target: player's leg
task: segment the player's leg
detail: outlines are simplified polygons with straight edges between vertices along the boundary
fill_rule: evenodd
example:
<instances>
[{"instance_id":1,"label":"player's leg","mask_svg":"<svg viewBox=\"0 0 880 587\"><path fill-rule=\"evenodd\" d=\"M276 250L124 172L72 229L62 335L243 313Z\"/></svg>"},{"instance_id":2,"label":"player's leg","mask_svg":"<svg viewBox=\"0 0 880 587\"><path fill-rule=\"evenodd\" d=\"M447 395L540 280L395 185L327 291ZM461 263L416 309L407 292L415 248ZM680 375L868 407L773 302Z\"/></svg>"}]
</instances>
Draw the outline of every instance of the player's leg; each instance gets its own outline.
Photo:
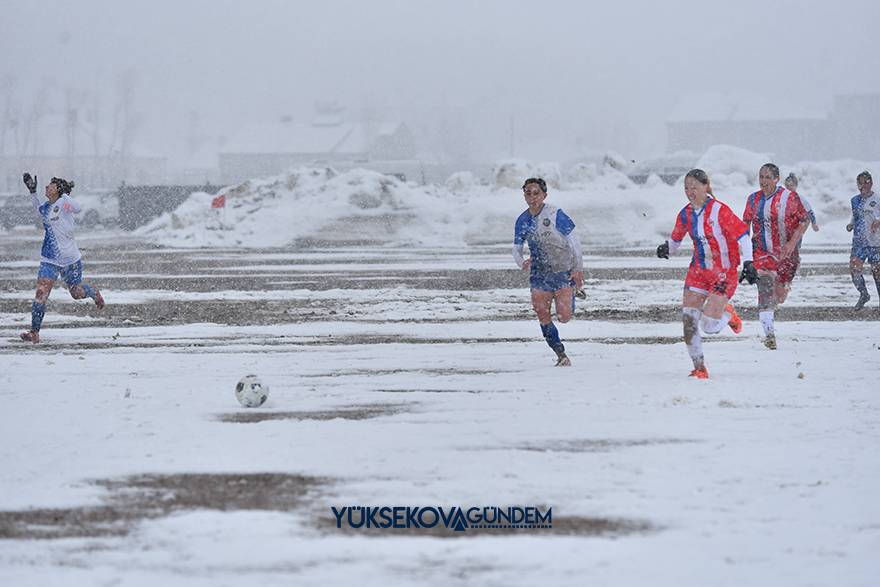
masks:
<instances>
[{"instance_id":1,"label":"player's leg","mask_svg":"<svg viewBox=\"0 0 880 587\"><path fill-rule=\"evenodd\" d=\"M790 291L792 283L800 263L800 256L791 256L780 264L776 280L774 284L774 297L777 305L784 303Z\"/></svg>"},{"instance_id":2,"label":"player's leg","mask_svg":"<svg viewBox=\"0 0 880 587\"><path fill-rule=\"evenodd\" d=\"M860 247L853 245L849 265L852 282L858 291L860 295L858 300L854 307L855 310L861 310L870 299L863 274L862 275L864 261L868 256L867 252L864 247Z\"/></svg>"},{"instance_id":3,"label":"player's leg","mask_svg":"<svg viewBox=\"0 0 880 587\"><path fill-rule=\"evenodd\" d=\"M70 294L73 299L81 299L88 297L94 300L98 309L104 308L104 301L98 289L89 284L82 281L82 264L81 260L64 268L61 273Z\"/></svg>"},{"instance_id":4,"label":"player's leg","mask_svg":"<svg viewBox=\"0 0 880 587\"><path fill-rule=\"evenodd\" d=\"M880 299L880 247L872 247L868 258L871 268L872 275L874 279L878 294L878 299Z\"/></svg>"},{"instance_id":5,"label":"player's leg","mask_svg":"<svg viewBox=\"0 0 880 587\"><path fill-rule=\"evenodd\" d=\"M31 329L27 332L21 334L21 339L35 343L39 341L39 333L45 314L46 304L53 287L58 274L58 268L47 263L41 263L40 269L38 275L36 292L32 304L32 313Z\"/></svg>"},{"instance_id":6,"label":"player's leg","mask_svg":"<svg viewBox=\"0 0 880 587\"><path fill-rule=\"evenodd\" d=\"M707 291L701 291L695 286L690 287L686 285L684 290L682 304L683 338L694 367L689 376L700 378L708 378L708 373L705 366L700 330L702 311L707 295Z\"/></svg>"},{"instance_id":7,"label":"player's leg","mask_svg":"<svg viewBox=\"0 0 880 587\"><path fill-rule=\"evenodd\" d=\"M554 291L547 291L532 287L531 294L532 305L538 317L541 328L542 334L548 345L556 354L558 360L557 365L563 362L563 359L567 359L564 346L560 339L558 331L551 318L551 305L554 298Z\"/></svg>"},{"instance_id":8,"label":"player's leg","mask_svg":"<svg viewBox=\"0 0 880 587\"><path fill-rule=\"evenodd\" d=\"M774 313L776 304L774 291L776 280L776 271L759 270L757 286L758 292L758 304L759 318L764 334L764 343L766 347L772 350L776 349L775 330L775 324Z\"/></svg>"},{"instance_id":9,"label":"player's leg","mask_svg":"<svg viewBox=\"0 0 880 587\"><path fill-rule=\"evenodd\" d=\"M703 308L703 314L701 320L701 330L707 334L715 334L721 331L725 325L729 326L734 333L740 333L742 326L742 322L729 300L733 297L738 284L736 268L723 273L706 272L706 278L710 283L707 296Z\"/></svg>"},{"instance_id":10,"label":"player's leg","mask_svg":"<svg viewBox=\"0 0 880 587\"><path fill-rule=\"evenodd\" d=\"M727 296L726 295L712 292L708 295L704 304L702 314L700 325L703 332L707 334L717 334L730 322L735 314Z\"/></svg>"},{"instance_id":11,"label":"player's leg","mask_svg":"<svg viewBox=\"0 0 880 587\"><path fill-rule=\"evenodd\" d=\"M559 322L566 323L570 321L573 315L574 303L574 289L571 287L564 287L553 292L553 296L555 301L556 313Z\"/></svg>"}]
</instances>

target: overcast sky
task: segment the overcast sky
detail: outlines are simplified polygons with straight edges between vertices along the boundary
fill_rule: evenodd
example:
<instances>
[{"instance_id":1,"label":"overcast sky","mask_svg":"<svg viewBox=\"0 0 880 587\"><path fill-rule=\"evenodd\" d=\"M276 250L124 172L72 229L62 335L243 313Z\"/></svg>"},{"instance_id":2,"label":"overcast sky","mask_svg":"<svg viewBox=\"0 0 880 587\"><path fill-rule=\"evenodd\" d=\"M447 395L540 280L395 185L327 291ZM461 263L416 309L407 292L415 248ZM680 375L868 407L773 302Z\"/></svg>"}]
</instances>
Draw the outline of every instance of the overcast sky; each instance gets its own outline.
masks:
<instances>
[{"instance_id":1,"label":"overcast sky","mask_svg":"<svg viewBox=\"0 0 880 587\"><path fill-rule=\"evenodd\" d=\"M665 146L664 121L682 93L709 90L784 96L808 106L827 104L834 93L880 92L880 9L874 0L802 1L773 0L632 2L406 1L387 0L298 2L275 0L206 0L94 1L0 0L0 80L13 80L17 99L25 109L39 86L51 88L50 106L62 112L66 93L101 96L106 109L112 105L121 76L128 75L135 87L134 109L141 119L137 142L155 152L182 157L193 135L212 145L247 123L275 120L284 115L309 121L315 100L338 99L355 115L367 109L383 118L402 119L415 128L430 149L460 144L473 158L510 156L512 126L515 154L546 160L565 156L575 148L594 151L612 149L634 157L661 152Z\"/></svg>"}]
</instances>

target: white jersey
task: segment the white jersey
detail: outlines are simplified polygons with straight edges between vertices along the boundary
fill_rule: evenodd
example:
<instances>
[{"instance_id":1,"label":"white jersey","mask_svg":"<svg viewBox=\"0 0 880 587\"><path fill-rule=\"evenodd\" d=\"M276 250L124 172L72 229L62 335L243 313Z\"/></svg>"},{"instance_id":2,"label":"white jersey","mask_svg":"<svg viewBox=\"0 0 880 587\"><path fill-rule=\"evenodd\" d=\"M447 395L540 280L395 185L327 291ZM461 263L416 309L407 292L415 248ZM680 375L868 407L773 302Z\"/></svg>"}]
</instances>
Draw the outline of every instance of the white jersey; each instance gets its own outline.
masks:
<instances>
[{"instance_id":1,"label":"white jersey","mask_svg":"<svg viewBox=\"0 0 880 587\"><path fill-rule=\"evenodd\" d=\"M551 273L567 271L583 271L583 264L581 247L573 232L575 224L565 212L550 205L544 204L540 212L534 217L527 209L518 217L515 224L514 245L514 258L519 262L520 252L524 243L528 244L531 257L531 269L533 273Z\"/></svg>"},{"instance_id":2,"label":"white jersey","mask_svg":"<svg viewBox=\"0 0 880 587\"><path fill-rule=\"evenodd\" d=\"M81 206L68 195L63 195L53 204L47 201L41 204L37 194L31 194L33 205L43 224L45 232L41 253L41 262L49 263L56 266L65 267L80 260L81 254L74 239L75 215L81 211Z\"/></svg>"},{"instance_id":3,"label":"white jersey","mask_svg":"<svg viewBox=\"0 0 880 587\"><path fill-rule=\"evenodd\" d=\"M869 196L861 198L859 205L859 211L864 223L864 239L866 244L871 247L880 247L880 227L872 229L872 224L876 221L880 221L880 195L873 191Z\"/></svg>"}]
</instances>

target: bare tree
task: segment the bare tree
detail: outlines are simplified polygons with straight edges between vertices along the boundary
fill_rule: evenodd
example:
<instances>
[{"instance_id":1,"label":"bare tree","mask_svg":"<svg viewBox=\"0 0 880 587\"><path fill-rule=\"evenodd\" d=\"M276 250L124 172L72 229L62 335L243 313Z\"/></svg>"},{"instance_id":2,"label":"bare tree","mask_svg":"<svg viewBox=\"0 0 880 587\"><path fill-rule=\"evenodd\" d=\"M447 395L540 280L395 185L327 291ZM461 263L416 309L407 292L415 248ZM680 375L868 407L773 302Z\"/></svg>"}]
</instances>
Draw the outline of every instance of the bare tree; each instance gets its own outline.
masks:
<instances>
[{"instance_id":1,"label":"bare tree","mask_svg":"<svg viewBox=\"0 0 880 587\"><path fill-rule=\"evenodd\" d=\"M113 129L110 144L111 154L116 154L124 158L130 156L131 147L141 120L135 109L135 94L137 78L137 72L133 69L128 69L118 75L116 86L116 99L113 114Z\"/></svg>"},{"instance_id":2,"label":"bare tree","mask_svg":"<svg viewBox=\"0 0 880 587\"><path fill-rule=\"evenodd\" d=\"M17 80L14 74L7 74L0 81L0 99L2 99L2 109L0 109L0 155L6 154L7 144L10 144L18 127L20 117L19 108L15 101L15 96L17 84Z\"/></svg>"},{"instance_id":3,"label":"bare tree","mask_svg":"<svg viewBox=\"0 0 880 587\"><path fill-rule=\"evenodd\" d=\"M17 150L19 154L40 154L43 137L40 131L40 125L43 119L49 110L49 102L48 83L41 83L32 101L27 115L24 120L22 131L19 137L20 141Z\"/></svg>"},{"instance_id":4,"label":"bare tree","mask_svg":"<svg viewBox=\"0 0 880 587\"><path fill-rule=\"evenodd\" d=\"M128 174L130 165L131 149L138 126L140 122L140 117L135 108L137 73L134 69L127 69L116 76L116 93L112 116L112 132L108 146L108 155L114 160L115 174L124 181Z\"/></svg>"}]
</instances>

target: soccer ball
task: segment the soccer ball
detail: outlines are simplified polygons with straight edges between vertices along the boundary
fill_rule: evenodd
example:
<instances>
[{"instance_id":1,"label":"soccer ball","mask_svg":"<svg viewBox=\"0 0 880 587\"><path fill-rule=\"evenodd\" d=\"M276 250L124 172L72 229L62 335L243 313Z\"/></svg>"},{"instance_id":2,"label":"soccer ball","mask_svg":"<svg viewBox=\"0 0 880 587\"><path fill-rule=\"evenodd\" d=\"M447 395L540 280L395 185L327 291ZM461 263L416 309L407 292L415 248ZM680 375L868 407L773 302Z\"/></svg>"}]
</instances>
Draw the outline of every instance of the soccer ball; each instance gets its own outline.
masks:
<instances>
[{"instance_id":1,"label":"soccer ball","mask_svg":"<svg viewBox=\"0 0 880 587\"><path fill-rule=\"evenodd\" d=\"M253 407L258 407L265 403L269 394L269 390L268 386L264 386L256 375L249 374L241 378L235 388L235 394L236 398L242 406L250 408Z\"/></svg>"}]
</instances>

